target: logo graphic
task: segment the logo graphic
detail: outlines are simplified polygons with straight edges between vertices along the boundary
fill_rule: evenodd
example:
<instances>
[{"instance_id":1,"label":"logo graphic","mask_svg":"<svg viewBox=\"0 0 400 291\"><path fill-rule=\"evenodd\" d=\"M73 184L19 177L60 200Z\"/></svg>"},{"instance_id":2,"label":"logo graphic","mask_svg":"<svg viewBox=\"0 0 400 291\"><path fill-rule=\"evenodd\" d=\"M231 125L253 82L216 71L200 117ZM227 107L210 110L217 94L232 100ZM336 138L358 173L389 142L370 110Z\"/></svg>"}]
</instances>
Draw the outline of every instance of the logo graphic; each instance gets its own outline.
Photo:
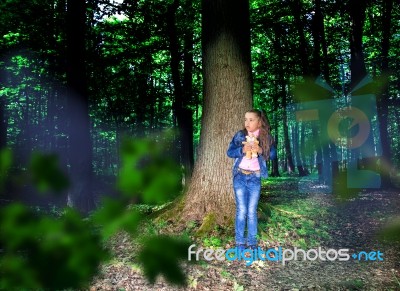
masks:
<instances>
[{"instance_id":1,"label":"logo graphic","mask_svg":"<svg viewBox=\"0 0 400 291\"><path fill-rule=\"evenodd\" d=\"M352 258L359 261L384 261L383 254L381 251L369 251L371 252L361 251L350 256L349 249L345 248L336 250L337 249L331 249L325 250L320 247L307 250L295 247L294 249L284 249L280 246L276 248L271 248L264 250L259 247L256 249L240 249L236 247L225 250L226 249L206 249L200 248L195 251L196 244L191 244L188 249L188 261L194 260L197 261L203 259L207 261L211 261L215 260L222 261L226 260L231 261L245 261L247 266L251 265L254 261L269 261L286 265L286 262L297 260L310 261L318 260L323 261L348 261Z\"/></svg>"},{"instance_id":2,"label":"logo graphic","mask_svg":"<svg viewBox=\"0 0 400 291\"><path fill-rule=\"evenodd\" d=\"M328 121L328 134L330 138L337 146L342 147L346 147L350 149L360 147L367 139L371 129L369 121L367 116L359 109L355 107L344 107L333 113ZM342 136L339 130L339 126L341 121L346 117L351 118L352 122L348 129L350 130L356 126L360 126L357 135L353 137L345 137L345 143L339 142L342 140Z\"/></svg>"},{"instance_id":3,"label":"logo graphic","mask_svg":"<svg viewBox=\"0 0 400 291\"><path fill-rule=\"evenodd\" d=\"M370 158L381 155L381 144L379 138L379 128L377 125L377 116L376 97L372 94L365 94L357 95L357 90L372 82L371 78L367 76L351 91L351 96L343 96L340 98L300 102L288 105L287 108L288 116L294 120L288 120L296 123L305 122L311 122L318 130L318 140L312 144L321 145L319 150L321 154L320 159L318 162L322 164L322 177L319 178L325 186L318 189L319 192L328 193L332 193L332 182L333 178L332 167L332 162L340 162L345 165L347 173L347 188L379 188L381 184L381 178L379 174L372 170L363 169L358 166L360 158ZM308 192L312 191L310 183L306 183L306 179L299 180L299 192ZM334 93L334 90L319 77L314 85ZM310 153L301 152L302 156L306 156ZM296 161L300 161L300 157L296 157ZM377 126L372 126L374 121ZM303 90L301 94L307 94Z\"/></svg>"}]
</instances>

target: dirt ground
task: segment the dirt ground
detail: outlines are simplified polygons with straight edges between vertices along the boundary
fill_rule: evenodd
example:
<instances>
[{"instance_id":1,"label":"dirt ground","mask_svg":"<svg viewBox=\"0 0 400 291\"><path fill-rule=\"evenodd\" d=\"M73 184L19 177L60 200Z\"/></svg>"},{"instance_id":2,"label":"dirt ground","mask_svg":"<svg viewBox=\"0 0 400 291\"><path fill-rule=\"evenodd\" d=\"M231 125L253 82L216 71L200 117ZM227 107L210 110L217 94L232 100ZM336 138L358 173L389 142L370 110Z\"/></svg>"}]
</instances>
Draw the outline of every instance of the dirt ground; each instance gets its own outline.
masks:
<instances>
[{"instance_id":1,"label":"dirt ground","mask_svg":"<svg viewBox=\"0 0 400 291\"><path fill-rule=\"evenodd\" d=\"M312 200L322 207L328 207L331 212L326 221L331 227L329 231L331 236L330 240L320 242L323 250L331 249L348 248L351 256L354 252L365 251L380 251L383 255L383 261L359 261L352 258L347 261L323 261L319 260L311 261L290 261L283 266L281 262L257 261L247 267L244 261L238 262L219 261L205 262L193 265L183 261L183 266L188 278L188 284L185 288L168 285L162 277L158 278L154 285L149 284L143 276L139 268L129 263L129 259L103 266L101 273L93 282L89 290L294 290L400 290L400 248L398 244L381 242L376 236L377 232L382 229L385 223L389 222L396 216L400 216L400 192L398 188L390 191L362 191L358 197L342 204L336 202L330 194L310 193L304 198ZM121 255L130 251L129 240L124 238L119 246ZM273 242L261 241L260 246L264 249L278 246Z\"/></svg>"}]
</instances>

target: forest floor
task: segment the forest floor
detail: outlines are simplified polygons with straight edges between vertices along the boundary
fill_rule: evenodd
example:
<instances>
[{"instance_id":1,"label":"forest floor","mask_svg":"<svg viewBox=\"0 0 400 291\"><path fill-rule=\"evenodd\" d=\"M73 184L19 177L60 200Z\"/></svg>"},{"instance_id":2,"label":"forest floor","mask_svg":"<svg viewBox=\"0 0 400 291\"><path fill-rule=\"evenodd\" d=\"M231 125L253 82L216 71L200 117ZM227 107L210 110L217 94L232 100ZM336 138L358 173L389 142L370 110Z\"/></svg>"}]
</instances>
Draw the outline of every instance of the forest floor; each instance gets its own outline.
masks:
<instances>
[{"instance_id":1,"label":"forest floor","mask_svg":"<svg viewBox=\"0 0 400 291\"><path fill-rule=\"evenodd\" d=\"M299 201L299 214L306 204L306 214L296 215L289 211L277 212L282 216L287 216L288 221L300 220L309 215L314 222L311 225L316 234L324 232L328 235L322 236L312 248L320 246L322 250L347 248L350 254L361 251L380 251L383 255L383 261L359 260L351 258L347 261L325 261L321 260L303 261L301 256L297 261L288 261L284 266L282 262L262 261L255 261L247 267L245 261L202 261L197 264L182 263L182 267L187 276L187 287L170 286L162 277L158 278L153 286L148 283L142 273L140 266L134 263L134 255L135 249L128 236L121 235L117 242L113 244L114 260L103 266L100 273L91 284L90 290L294 290L400 290L400 247L398 243L379 240L377 234L387 223L400 216L400 189L385 191L365 190L343 203L338 202L332 194L324 194L311 191L301 194L297 187L299 178L285 179L276 178L264 186L261 201L279 209L290 202ZM294 231L289 231L284 234L276 235L269 233L269 239L260 238L260 247L265 250L280 246L284 249L294 249L295 236L300 235ZM225 245L226 249L234 246L232 241ZM197 248L202 247L196 242ZM259 224L263 227L268 224Z\"/></svg>"}]
</instances>

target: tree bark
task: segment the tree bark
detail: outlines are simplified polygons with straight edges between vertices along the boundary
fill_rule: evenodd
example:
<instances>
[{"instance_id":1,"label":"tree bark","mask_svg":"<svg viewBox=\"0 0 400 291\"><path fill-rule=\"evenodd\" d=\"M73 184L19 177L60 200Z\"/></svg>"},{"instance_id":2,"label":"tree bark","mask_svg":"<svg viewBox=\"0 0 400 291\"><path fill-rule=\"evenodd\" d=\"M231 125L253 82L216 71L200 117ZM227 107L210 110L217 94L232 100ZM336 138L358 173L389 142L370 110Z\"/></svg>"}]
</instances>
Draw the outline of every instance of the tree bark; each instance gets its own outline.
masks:
<instances>
[{"instance_id":1,"label":"tree bark","mask_svg":"<svg viewBox=\"0 0 400 291\"><path fill-rule=\"evenodd\" d=\"M230 141L237 130L243 128L244 113L252 106L252 85L250 51L249 0L202 0L202 7L202 34L204 93L204 100L202 126L198 156L189 188L185 198L185 203L181 219L187 220L201 220L212 217L217 224L233 224L235 208L232 181L232 170L233 160L227 157L226 152Z\"/></svg>"}]
</instances>

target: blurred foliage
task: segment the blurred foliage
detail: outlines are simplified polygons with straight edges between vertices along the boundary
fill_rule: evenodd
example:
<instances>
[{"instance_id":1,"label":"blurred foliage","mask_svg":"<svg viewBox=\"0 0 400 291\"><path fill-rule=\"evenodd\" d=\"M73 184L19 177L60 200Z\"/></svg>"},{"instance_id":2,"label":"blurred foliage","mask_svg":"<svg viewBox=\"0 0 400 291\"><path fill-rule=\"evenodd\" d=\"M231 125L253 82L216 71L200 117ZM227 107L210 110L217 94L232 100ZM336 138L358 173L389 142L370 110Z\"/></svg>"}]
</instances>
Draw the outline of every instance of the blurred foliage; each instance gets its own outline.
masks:
<instances>
[{"instance_id":1,"label":"blurred foliage","mask_svg":"<svg viewBox=\"0 0 400 291\"><path fill-rule=\"evenodd\" d=\"M11 203L0 208L0 289L10 290L35 289L50 289L83 288L87 286L97 272L101 263L107 262L110 256L103 243L119 231L127 231L134 240L138 226L144 216L136 207L131 207L132 201L142 200L146 203L159 205L168 201L180 193L181 187L181 168L175 164L168 154L172 135L164 135L159 141L150 139L136 140L126 139L121 149L122 165L117 187L121 192L119 196L114 198L104 198L101 207L93 213L89 219L83 219L75 210L68 208L64 209L59 216L48 216L18 203ZM143 248L139 256L147 278L153 283L157 274L162 274L170 282L176 284L185 284L185 275L179 267L179 260L185 258L189 242L185 239L152 236L145 239ZM34 153L28 169L33 185L40 191L56 190L61 191L67 186L67 178L60 169L55 155L46 155ZM3 174L10 167L11 151L1 151L0 156L0 168Z\"/></svg>"},{"instance_id":2,"label":"blurred foliage","mask_svg":"<svg viewBox=\"0 0 400 291\"><path fill-rule=\"evenodd\" d=\"M181 285L185 284L185 275L179 267L178 260L183 260L187 259L187 251L191 241L161 235L159 236L153 236L145 238L143 242L143 247L140 252L138 258L143 265L145 275L151 283L155 282L157 275L162 274L169 282Z\"/></svg>"},{"instance_id":3,"label":"blurred foliage","mask_svg":"<svg viewBox=\"0 0 400 291\"><path fill-rule=\"evenodd\" d=\"M32 154L29 166L29 171L31 175L33 183L39 192L44 192L53 191L59 193L64 190L69 186L69 181L65 173L63 173L59 166L58 157L54 154L46 155L36 152Z\"/></svg>"},{"instance_id":4,"label":"blurred foliage","mask_svg":"<svg viewBox=\"0 0 400 291\"><path fill-rule=\"evenodd\" d=\"M380 240L386 240L388 241L400 243L400 217L397 217L391 221L392 222L388 224L379 232L378 236Z\"/></svg>"},{"instance_id":5,"label":"blurred foliage","mask_svg":"<svg viewBox=\"0 0 400 291\"><path fill-rule=\"evenodd\" d=\"M137 227L141 219L141 215L137 210L129 209L128 210L126 201L107 198L102 203L103 207L94 213L92 218L93 222L101 226L100 230L104 239L108 239L109 238L116 233L121 230L127 231L130 235L134 235L136 233Z\"/></svg>"},{"instance_id":6,"label":"blurred foliage","mask_svg":"<svg viewBox=\"0 0 400 291\"><path fill-rule=\"evenodd\" d=\"M12 158L12 153L11 149L7 148L4 148L0 150L0 193L3 191L7 176L9 170L12 164L13 156Z\"/></svg>"},{"instance_id":7,"label":"blurred foliage","mask_svg":"<svg viewBox=\"0 0 400 291\"><path fill-rule=\"evenodd\" d=\"M49 288L53 290L65 288L77 288L85 286L97 272L99 264L108 257L107 252L101 245L101 237L90 230L90 225L81 218L78 213L71 209L67 209L62 217L58 219L38 215L22 204L14 203L0 209L0 243L2 250L0 258L0 288L7 290L14 289Z\"/></svg>"},{"instance_id":8,"label":"blurred foliage","mask_svg":"<svg viewBox=\"0 0 400 291\"><path fill-rule=\"evenodd\" d=\"M117 182L118 189L127 197L140 196L144 204L162 204L174 198L178 194L181 189L181 184L182 174L179 165L173 160L168 152L172 142L172 133L165 134L165 139L159 142L155 142L151 139L144 139L140 140L130 139L125 139L122 145L122 166L120 170Z\"/></svg>"}]
</instances>

